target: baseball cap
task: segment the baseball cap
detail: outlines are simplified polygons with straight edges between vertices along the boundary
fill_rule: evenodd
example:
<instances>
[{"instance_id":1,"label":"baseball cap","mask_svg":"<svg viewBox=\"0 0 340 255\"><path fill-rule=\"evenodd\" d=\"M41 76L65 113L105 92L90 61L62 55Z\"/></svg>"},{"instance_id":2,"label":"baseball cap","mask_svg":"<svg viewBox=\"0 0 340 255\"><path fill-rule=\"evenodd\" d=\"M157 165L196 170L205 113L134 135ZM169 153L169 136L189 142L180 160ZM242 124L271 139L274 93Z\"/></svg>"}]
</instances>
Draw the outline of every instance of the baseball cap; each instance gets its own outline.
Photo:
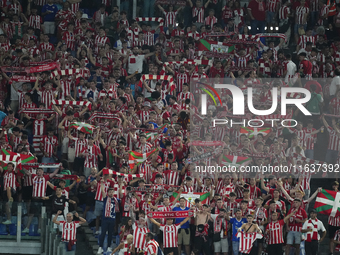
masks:
<instances>
[{"instance_id":1,"label":"baseball cap","mask_svg":"<svg viewBox=\"0 0 340 255\"><path fill-rule=\"evenodd\" d=\"M144 106L151 107L151 106L150 102L146 101L145 101L143 105Z\"/></svg>"}]
</instances>

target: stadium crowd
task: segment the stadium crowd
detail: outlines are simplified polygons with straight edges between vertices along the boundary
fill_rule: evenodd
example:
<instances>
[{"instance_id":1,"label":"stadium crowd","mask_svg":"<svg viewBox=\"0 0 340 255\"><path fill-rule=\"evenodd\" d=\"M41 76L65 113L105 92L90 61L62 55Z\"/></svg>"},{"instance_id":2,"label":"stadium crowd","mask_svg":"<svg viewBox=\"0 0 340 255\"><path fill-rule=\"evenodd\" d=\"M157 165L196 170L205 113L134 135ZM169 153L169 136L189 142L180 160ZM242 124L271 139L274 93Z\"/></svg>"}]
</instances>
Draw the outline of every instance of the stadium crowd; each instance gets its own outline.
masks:
<instances>
[{"instance_id":1,"label":"stadium crowd","mask_svg":"<svg viewBox=\"0 0 340 255\"><path fill-rule=\"evenodd\" d=\"M40 205L46 205L55 225L60 231L67 250L75 250L76 230L92 212L97 218L93 221L94 234L99 240L98 254L103 254L105 238L108 246L106 251L123 255L142 253L148 255L163 254L249 254L290 254L292 246L296 255L300 254L300 245L303 240L306 254L318 254L318 245L328 233L330 255L340 250L340 216L329 216L326 228L309 205L323 189L311 190L312 173L304 171L304 164L324 162L339 168L340 160L340 5L332 0L251 0L242 7L239 0L154 1L148 0L138 2L137 17L132 17L132 1L120 0L120 8L107 0L96 3L83 0L56 1L52 0L21 1L15 0L0 0L0 92L1 198L5 205L2 215L6 219L2 224L12 224L13 202L25 202L29 219L22 233L28 233L33 215L39 215ZM212 118L233 118L232 109L239 106L227 90L219 90L221 105L216 106L209 98L207 115L200 114L202 85L212 85L217 81L232 83L245 91L250 86L256 87L255 102L262 110L273 101L272 88L303 87L311 91L311 98L304 106L313 116L305 116L298 108L290 106L286 116L282 116L279 109L267 118L292 119L297 121L296 127L288 128L279 123L257 132L238 125L212 126ZM195 168L231 164L254 166L294 164L296 172L271 174L255 174L195 172ZM84 208L84 218L72 212L79 206ZM332 187L323 187L338 192L339 183L334 179ZM115 249L111 248L113 236L120 236ZM297 93L290 93L291 98L302 97Z\"/></svg>"}]
</instances>

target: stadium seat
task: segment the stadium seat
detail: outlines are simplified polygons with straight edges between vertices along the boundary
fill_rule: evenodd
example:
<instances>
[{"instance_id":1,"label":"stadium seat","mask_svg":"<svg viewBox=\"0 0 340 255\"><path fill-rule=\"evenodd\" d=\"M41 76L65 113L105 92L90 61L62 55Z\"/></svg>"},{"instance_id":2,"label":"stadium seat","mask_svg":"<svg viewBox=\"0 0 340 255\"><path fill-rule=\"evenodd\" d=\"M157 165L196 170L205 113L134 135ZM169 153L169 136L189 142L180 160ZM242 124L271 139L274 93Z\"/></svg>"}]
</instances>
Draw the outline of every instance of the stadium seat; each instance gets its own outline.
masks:
<instances>
[{"instance_id":1,"label":"stadium seat","mask_svg":"<svg viewBox=\"0 0 340 255\"><path fill-rule=\"evenodd\" d=\"M15 224L10 224L9 226L8 224L9 230L9 234L12 235L17 235L17 225Z\"/></svg>"},{"instance_id":2,"label":"stadium seat","mask_svg":"<svg viewBox=\"0 0 340 255\"><path fill-rule=\"evenodd\" d=\"M7 228L7 226L3 224L0 224L0 235L8 235Z\"/></svg>"}]
</instances>

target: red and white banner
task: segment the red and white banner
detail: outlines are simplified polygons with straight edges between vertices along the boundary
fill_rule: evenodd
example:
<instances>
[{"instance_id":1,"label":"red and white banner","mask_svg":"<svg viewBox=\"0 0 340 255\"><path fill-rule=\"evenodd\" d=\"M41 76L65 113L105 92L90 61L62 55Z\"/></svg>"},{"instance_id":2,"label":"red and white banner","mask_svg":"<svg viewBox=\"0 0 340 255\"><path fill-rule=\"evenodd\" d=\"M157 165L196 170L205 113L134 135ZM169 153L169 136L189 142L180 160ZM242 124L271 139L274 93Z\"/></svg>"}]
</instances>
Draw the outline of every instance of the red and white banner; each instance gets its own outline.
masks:
<instances>
[{"instance_id":1,"label":"red and white banner","mask_svg":"<svg viewBox=\"0 0 340 255\"><path fill-rule=\"evenodd\" d=\"M19 113L23 113L36 114L56 114L56 112L52 110L41 108L26 108L28 109L23 109L19 110Z\"/></svg>"},{"instance_id":2,"label":"red and white banner","mask_svg":"<svg viewBox=\"0 0 340 255\"><path fill-rule=\"evenodd\" d=\"M275 37L284 39L286 42L286 38L285 34L279 33L262 33L264 34L259 34L260 37Z\"/></svg>"},{"instance_id":3,"label":"red and white banner","mask_svg":"<svg viewBox=\"0 0 340 255\"><path fill-rule=\"evenodd\" d=\"M147 215L148 218L160 219L163 218L180 218L193 217L194 215L194 211L193 211L187 210L189 211L162 211L148 212Z\"/></svg>"},{"instance_id":4,"label":"red and white banner","mask_svg":"<svg viewBox=\"0 0 340 255\"><path fill-rule=\"evenodd\" d=\"M213 146L225 146L225 143L222 141L193 141L188 144L188 146L210 146L208 147Z\"/></svg>"},{"instance_id":5,"label":"red and white banner","mask_svg":"<svg viewBox=\"0 0 340 255\"><path fill-rule=\"evenodd\" d=\"M141 78L138 85L139 87L143 87L143 82L146 80L163 80L168 81L170 86L171 86L171 90L172 92L175 88L173 76L169 75L157 75L144 74Z\"/></svg>"},{"instance_id":6,"label":"red and white banner","mask_svg":"<svg viewBox=\"0 0 340 255\"><path fill-rule=\"evenodd\" d=\"M89 109L90 110L91 110L91 106L92 106L91 102L87 101L76 101L60 100L54 100L53 99L52 104L57 105L63 105L80 106L84 106L84 105L88 107Z\"/></svg>"},{"instance_id":7,"label":"red and white banner","mask_svg":"<svg viewBox=\"0 0 340 255\"><path fill-rule=\"evenodd\" d=\"M127 177L137 178L141 178L145 175L141 174L126 174L117 172L107 168L104 168L103 171L103 175L107 174L111 174L113 175Z\"/></svg>"},{"instance_id":8,"label":"red and white banner","mask_svg":"<svg viewBox=\"0 0 340 255\"><path fill-rule=\"evenodd\" d=\"M11 81L24 82L35 82L37 79L37 77L33 76L17 75L13 75L11 78L10 76L11 80Z\"/></svg>"},{"instance_id":9,"label":"red and white banner","mask_svg":"<svg viewBox=\"0 0 340 255\"><path fill-rule=\"evenodd\" d=\"M19 73L24 73L22 72L29 73L34 73L47 71L55 69L60 69L60 63L55 62L47 64L38 66L26 67L8 67L10 66L5 67L1 67L2 72Z\"/></svg>"},{"instance_id":10,"label":"red and white banner","mask_svg":"<svg viewBox=\"0 0 340 255\"><path fill-rule=\"evenodd\" d=\"M80 178L76 175L68 175L58 174L56 175L52 178L56 179L71 180L76 181Z\"/></svg>"},{"instance_id":11,"label":"red and white banner","mask_svg":"<svg viewBox=\"0 0 340 255\"><path fill-rule=\"evenodd\" d=\"M96 112L92 114L88 120L91 121L92 121L97 118L101 119L105 119L116 120L121 121L118 115L116 114L110 113L106 113Z\"/></svg>"}]
</instances>

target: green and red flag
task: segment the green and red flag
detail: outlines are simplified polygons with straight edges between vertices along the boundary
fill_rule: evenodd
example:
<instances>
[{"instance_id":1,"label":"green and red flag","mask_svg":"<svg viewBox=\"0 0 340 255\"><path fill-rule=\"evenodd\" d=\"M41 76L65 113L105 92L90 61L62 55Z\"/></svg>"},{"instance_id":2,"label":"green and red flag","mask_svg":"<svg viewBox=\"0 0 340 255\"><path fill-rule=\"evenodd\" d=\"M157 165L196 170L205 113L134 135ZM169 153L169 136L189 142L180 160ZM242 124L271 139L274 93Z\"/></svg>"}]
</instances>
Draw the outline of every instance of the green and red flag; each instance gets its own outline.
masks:
<instances>
[{"instance_id":1,"label":"green and red flag","mask_svg":"<svg viewBox=\"0 0 340 255\"><path fill-rule=\"evenodd\" d=\"M21 159L20 155L22 154L12 152L10 151L4 150L6 149L1 149L0 157L0 161L4 163L3 165L3 169L6 170L7 170L7 164L11 162L12 163L15 165L15 168L18 167L21 169Z\"/></svg>"},{"instance_id":2,"label":"green and red flag","mask_svg":"<svg viewBox=\"0 0 340 255\"><path fill-rule=\"evenodd\" d=\"M194 203L195 199L199 198L201 200L202 204L207 204L210 196L210 192L182 192L180 196L185 198L187 203L186 204L187 207L190 207L195 204ZM177 196L178 194L177 192L173 192L172 196L170 198L170 202L173 202Z\"/></svg>"},{"instance_id":3,"label":"green and red flag","mask_svg":"<svg viewBox=\"0 0 340 255\"><path fill-rule=\"evenodd\" d=\"M153 140L158 134L157 132L147 131L145 132L146 138L146 140L149 142Z\"/></svg>"},{"instance_id":4,"label":"green and red flag","mask_svg":"<svg viewBox=\"0 0 340 255\"><path fill-rule=\"evenodd\" d=\"M223 154L221 163L224 165L229 166L233 166L238 167L242 165L243 166L247 165L252 162L251 161L252 159L248 157L235 156L229 155L224 155Z\"/></svg>"},{"instance_id":5,"label":"green and red flag","mask_svg":"<svg viewBox=\"0 0 340 255\"><path fill-rule=\"evenodd\" d=\"M209 51L221 53L230 53L235 50L235 46L227 43L225 43L214 41L201 39L199 42L198 46L198 50L202 52L203 51Z\"/></svg>"},{"instance_id":6,"label":"green and red flag","mask_svg":"<svg viewBox=\"0 0 340 255\"><path fill-rule=\"evenodd\" d=\"M148 157L159 149L156 148L150 152L146 153L139 153L135 151L133 151L129 152L129 163L130 169L133 169L135 164L135 160L137 160L137 166L147 160Z\"/></svg>"},{"instance_id":7,"label":"green and red flag","mask_svg":"<svg viewBox=\"0 0 340 255\"><path fill-rule=\"evenodd\" d=\"M96 128L96 126L89 124L81 122L72 122L69 127L72 128L73 128L77 130L86 134L92 134L93 132Z\"/></svg>"},{"instance_id":8,"label":"green and red flag","mask_svg":"<svg viewBox=\"0 0 340 255\"><path fill-rule=\"evenodd\" d=\"M335 217L339 217L340 215L340 193L335 191L321 189L323 190L317 194L315 205L314 203L314 208L317 212Z\"/></svg>"},{"instance_id":9,"label":"green and red flag","mask_svg":"<svg viewBox=\"0 0 340 255\"><path fill-rule=\"evenodd\" d=\"M240 133L245 134L249 134L249 138L253 138L255 136L253 135L262 134L264 136L265 136L271 132L271 128L267 127L268 128L262 127L257 128L249 127L241 127L240 132Z\"/></svg>"}]
</instances>

